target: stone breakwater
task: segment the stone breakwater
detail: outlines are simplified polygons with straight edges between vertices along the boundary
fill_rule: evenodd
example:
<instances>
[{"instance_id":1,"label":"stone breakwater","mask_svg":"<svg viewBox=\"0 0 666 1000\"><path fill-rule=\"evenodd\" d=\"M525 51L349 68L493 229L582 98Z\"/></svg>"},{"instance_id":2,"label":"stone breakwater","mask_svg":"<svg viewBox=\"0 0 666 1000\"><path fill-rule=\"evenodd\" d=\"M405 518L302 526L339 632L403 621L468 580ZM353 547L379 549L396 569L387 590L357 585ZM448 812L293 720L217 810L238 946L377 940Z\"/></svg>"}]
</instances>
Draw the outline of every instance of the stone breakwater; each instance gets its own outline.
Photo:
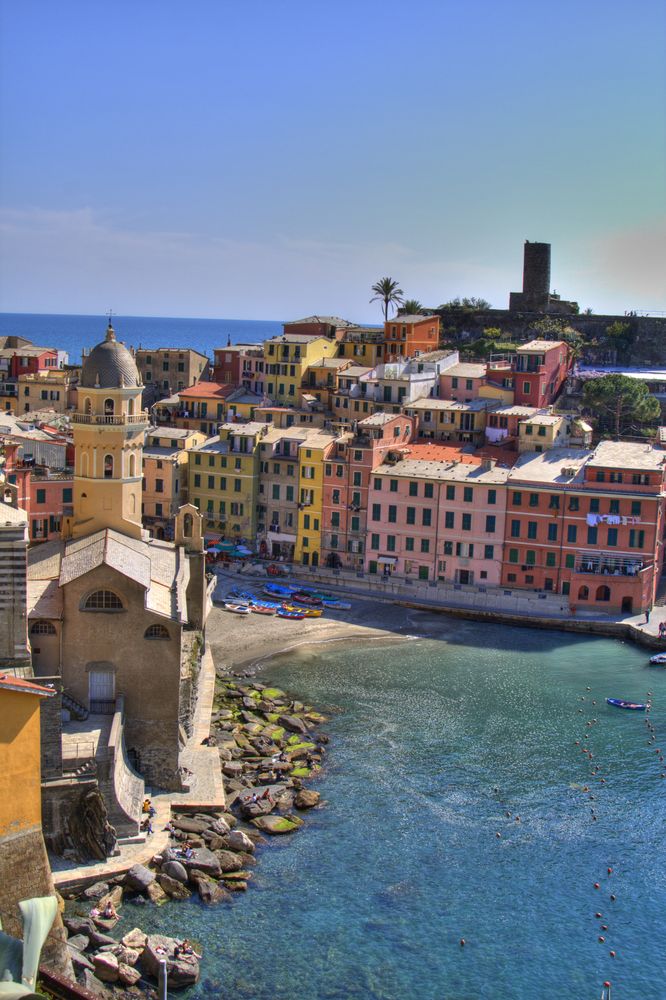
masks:
<instances>
[{"instance_id":1,"label":"stone breakwater","mask_svg":"<svg viewBox=\"0 0 666 1000\"><path fill-rule=\"evenodd\" d=\"M144 933L137 925L118 939L123 905L157 905L196 897L208 907L228 903L251 886L258 848L267 843L265 836L284 836L303 826L302 811L321 806L320 793L304 785L319 774L329 738L318 730L326 718L307 705L258 682L218 676L208 744L217 746L225 784L226 810L200 809L174 812L168 825L169 845L146 865L137 864L124 874L88 887L70 903L64 921L68 934L68 949L80 984L98 996L114 1000L153 996L161 961L166 960L167 986L171 990L195 984L200 977L201 950L196 939L184 946L182 939Z\"/></svg>"}]
</instances>

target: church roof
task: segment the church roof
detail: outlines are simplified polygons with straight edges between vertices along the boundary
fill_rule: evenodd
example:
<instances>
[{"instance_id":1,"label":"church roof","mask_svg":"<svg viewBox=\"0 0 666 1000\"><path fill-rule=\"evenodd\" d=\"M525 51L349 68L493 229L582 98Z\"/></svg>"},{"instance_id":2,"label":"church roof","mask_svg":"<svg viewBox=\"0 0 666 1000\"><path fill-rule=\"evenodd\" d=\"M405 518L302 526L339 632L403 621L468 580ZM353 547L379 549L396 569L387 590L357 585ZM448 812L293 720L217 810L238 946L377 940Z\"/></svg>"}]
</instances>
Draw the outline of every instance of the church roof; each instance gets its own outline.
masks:
<instances>
[{"instance_id":1,"label":"church roof","mask_svg":"<svg viewBox=\"0 0 666 1000\"><path fill-rule=\"evenodd\" d=\"M132 354L124 345L116 340L113 328L109 323L104 341L93 348L89 355L83 361L80 383L81 388L102 388L109 389L123 387L141 387L142 383L140 375Z\"/></svg>"}]
</instances>

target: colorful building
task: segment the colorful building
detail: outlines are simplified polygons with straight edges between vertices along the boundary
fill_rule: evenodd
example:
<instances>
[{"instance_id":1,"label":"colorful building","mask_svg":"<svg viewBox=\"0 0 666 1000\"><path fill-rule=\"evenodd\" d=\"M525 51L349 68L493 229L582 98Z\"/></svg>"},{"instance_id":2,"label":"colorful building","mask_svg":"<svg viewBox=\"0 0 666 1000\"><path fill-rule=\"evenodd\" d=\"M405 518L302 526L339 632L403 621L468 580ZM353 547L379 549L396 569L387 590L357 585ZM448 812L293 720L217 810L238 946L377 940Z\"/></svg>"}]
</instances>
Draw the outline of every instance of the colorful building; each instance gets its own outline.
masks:
<instances>
[{"instance_id":1,"label":"colorful building","mask_svg":"<svg viewBox=\"0 0 666 1000\"><path fill-rule=\"evenodd\" d=\"M177 426L212 436L217 432L217 426L225 421L226 403L229 396L236 391L236 387L230 384L222 385L212 382L202 381L178 393L178 405L168 407L168 411L165 415L167 420ZM161 407L158 403L155 408L159 418L159 409L165 410L167 401L162 401Z\"/></svg>"},{"instance_id":2,"label":"colorful building","mask_svg":"<svg viewBox=\"0 0 666 1000\"><path fill-rule=\"evenodd\" d=\"M142 469L143 473L142 490L142 522L152 536L174 540L174 520L179 508L188 501L188 451L205 443L206 436L200 432L174 427L156 429L147 431L143 450Z\"/></svg>"},{"instance_id":3,"label":"colorful building","mask_svg":"<svg viewBox=\"0 0 666 1000\"><path fill-rule=\"evenodd\" d=\"M135 362L145 386L154 385L162 395L172 394L208 378L210 373L208 356L189 348L181 348L137 349L134 354Z\"/></svg>"},{"instance_id":4,"label":"colorful building","mask_svg":"<svg viewBox=\"0 0 666 1000\"><path fill-rule=\"evenodd\" d=\"M43 410L52 410L58 413L64 413L71 409L75 409L77 396L76 387L77 379L71 372L60 369L47 369L32 373L22 374L17 379L18 408L25 413Z\"/></svg>"},{"instance_id":5,"label":"colorful building","mask_svg":"<svg viewBox=\"0 0 666 1000\"><path fill-rule=\"evenodd\" d=\"M493 405L482 399L477 399L465 404L443 399L423 398L404 406L405 413L416 418L418 425L418 436L444 442L468 443L476 446L484 441L489 406Z\"/></svg>"},{"instance_id":6,"label":"colorful building","mask_svg":"<svg viewBox=\"0 0 666 1000\"><path fill-rule=\"evenodd\" d=\"M372 368L383 361L384 355L385 330L381 327L369 327L351 326L346 329L339 346L339 356L352 361L357 366L366 366Z\"/></svg>"},{"instance_id":7,"label":"colorful building","mask_svg":"<svg viewBox=\"0 0 666 1000\"><path fill-rule=\"evenodd\" d=\"M314 363L324 358L336 357L338 345L336 340L320 336L308 337L288 334L283 336L270 339L264 343L265 379L264 388L268 397L276 403L299 406L301 402L301 387L306 370Z\"/></svg>"},{"instance_id":8,"label":"colorful building","mask_svg":"<svg viewBox=\"0 0 666 1000\"><path fill-rule=\"evenodd\" d=\"M387 364L396 356L409 357L436 350L439 342L440 322L439 316L409 315L400 315L391 320L387 320L384 327L384 359Z\"/></svg>"},{"instance_id":9,"label":"colorful building","mask_svg":"<svg viewBox=\"0 0 666 1000\"><path fill-rule=\"evenodd\" d=\"M533 340L517 349L514 364L514 400L516 404L533 406L539 408L546 406L555 401L565 382L572 364L571 348L563 341Z\"/></svg>"},{"instance_id":10,"label":"colorful building","mask_svg":"<svg viewBox=\"0 0 666 1000\"><path fill-rule=\"evenodd\" d=\"M295 561L303 565L318 566L321 562L324 481L324 465L332 451L336 439L335 435L313 431L299 447L299 480L297 537L294 555Z\"/></svg>"}]
</instances>

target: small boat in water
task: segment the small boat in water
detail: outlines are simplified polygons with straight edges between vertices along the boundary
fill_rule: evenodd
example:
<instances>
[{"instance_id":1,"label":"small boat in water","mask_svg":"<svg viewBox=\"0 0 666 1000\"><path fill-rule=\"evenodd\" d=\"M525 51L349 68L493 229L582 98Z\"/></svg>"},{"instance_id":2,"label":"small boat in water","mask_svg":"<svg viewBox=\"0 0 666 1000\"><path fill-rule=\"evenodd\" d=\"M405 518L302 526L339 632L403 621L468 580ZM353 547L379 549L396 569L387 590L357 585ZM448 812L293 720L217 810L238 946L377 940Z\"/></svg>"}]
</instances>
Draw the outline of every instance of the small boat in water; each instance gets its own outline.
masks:
<instances>
[{"instance_id":1,"label":"small boat in water","mask_svg":"<svg viewBox=\"0 0 666 1000\"><path fill-rule=\"evenodd\" d=\"M234 613L242 615L250 615L250 609L248 605L244 604L240 604L233 602L225 602L223 606L225 610Z\"/></svg>"},{"instance_id":2,"label":"small boat in water","mask_svg":"<svg viewBox=\"0 0 666 1000\"><path fill-rule=\"evenodd\" d=\"M632 702L621 699L607 698L606 700L609 705L620 708L638 711L645 711L646 707L646 704Z\"/></svg>"},{"instance_id":3,"label":"small boat in water","mask_svg":"<svg viewBox=\"0 0 666 1000\"><path fill-rule=\"evenodd\" d=\"M653 665L666 665L666 653L660 653L650 657L649 663Z\"/></svg>"},{"instance_id":4,"label":"small boat in water","mask_svg":"<svg viewBox=\"0 0 666 1000\"><path fill-rule=\"evenodd\" d=\"M332 610L351 610L352 606L350 602L339 600L324 598L323 603L326 608L330 608Z\"/></svg>"}]
</instances>

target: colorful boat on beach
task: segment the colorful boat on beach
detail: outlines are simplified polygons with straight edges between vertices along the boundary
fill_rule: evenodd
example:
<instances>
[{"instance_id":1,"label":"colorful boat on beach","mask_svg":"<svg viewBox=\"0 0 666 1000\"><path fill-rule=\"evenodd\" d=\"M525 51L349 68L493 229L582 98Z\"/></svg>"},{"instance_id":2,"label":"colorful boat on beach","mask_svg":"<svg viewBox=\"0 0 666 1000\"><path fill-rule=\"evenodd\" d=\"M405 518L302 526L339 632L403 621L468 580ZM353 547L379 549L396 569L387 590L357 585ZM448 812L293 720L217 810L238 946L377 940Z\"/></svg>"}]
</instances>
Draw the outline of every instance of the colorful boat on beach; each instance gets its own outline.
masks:
<instances>
[{"instance_id":1,"label":"colorful boat on beach","mask_svg":"<svg viewBox=\"0 0 666 1000\"><path fill-rule=\"evenodd\" d=\"M247 604L242 604L230 601L225 601L223 605L224 609L230 612L242 615L250 615L250 609Z\"/></svg>"},{"instance_id":2,"label":"colorful boat on beach","mask_svg":"<svg viewBox=\"0 0 666 1000\"><path fill-rule=\"evenodd\" d=\"M251 603L249 607L251 612L255 614L267 615L271 616L276 614L277 609L260 605L255 604L257 603Z\"/></svg>"},{"instance_id":3,"label":"colorful boat on beach","mask_svg":"<svg viewBox=\"0 0 666 1000\"><path fill-rule=\"evenodd\" d=\"M352 606L350 602L339 600L323 598L324 607L333 610L351 610Z\"/></svg>"},{"instance_id":4,"label":"colorful boat on beach","mask_svg":"<svg viewBox=\"0 0 666 1000\"><path fill-rule=\"evenodd\" d=\"M277 617L287 619L299 620L303 620L306 616L303 612L289 611L282 609L276 612Z\"/></svg>"},{"instance_id":5,"label":"colorful boat on beach","mask_svg":"<svg viewBox=\"0 0 666 1000\"><path fill-rule=\"evenodd\" d=\"M300 616L308 618L317 618L322 616L323 612L321 608L300 607L290 604L283 604L283 610L285 611L298 613Z\"/></svg>"},{"instance_id":6,"label":"colorful boat on beach","mask_svg":"<svg viewBox=\"0 0 666 1000\"><path fill-rule=\"evenodd\" d=\"M660 653L650 657L649 663L653 665L657 665L666 666L666 653Z\"/></svg>"},{"instance_id":7,"label":"colorful boat on beach","mask_svg":"<svg viewBox=\"0 0 666 1000\"><path fill-rule=\"evenodd\" d=\"M298 591L291 594L291 599L295 602L306 605L306 606L321 607L323 603L321 599L305 593Z\"/></svg>"},{"instance_id":8,"label":"colorful boat on beach","mask_svg":"<svg viewBox=\"0 0 666 1000\"><path fill-rule=\"evenodd\" d=\"M645 711L647 707L646 704L630 702L622 699L610 698L605 698L608 704L614 707L637 711Z\"/></svg>"}]
</instances>

